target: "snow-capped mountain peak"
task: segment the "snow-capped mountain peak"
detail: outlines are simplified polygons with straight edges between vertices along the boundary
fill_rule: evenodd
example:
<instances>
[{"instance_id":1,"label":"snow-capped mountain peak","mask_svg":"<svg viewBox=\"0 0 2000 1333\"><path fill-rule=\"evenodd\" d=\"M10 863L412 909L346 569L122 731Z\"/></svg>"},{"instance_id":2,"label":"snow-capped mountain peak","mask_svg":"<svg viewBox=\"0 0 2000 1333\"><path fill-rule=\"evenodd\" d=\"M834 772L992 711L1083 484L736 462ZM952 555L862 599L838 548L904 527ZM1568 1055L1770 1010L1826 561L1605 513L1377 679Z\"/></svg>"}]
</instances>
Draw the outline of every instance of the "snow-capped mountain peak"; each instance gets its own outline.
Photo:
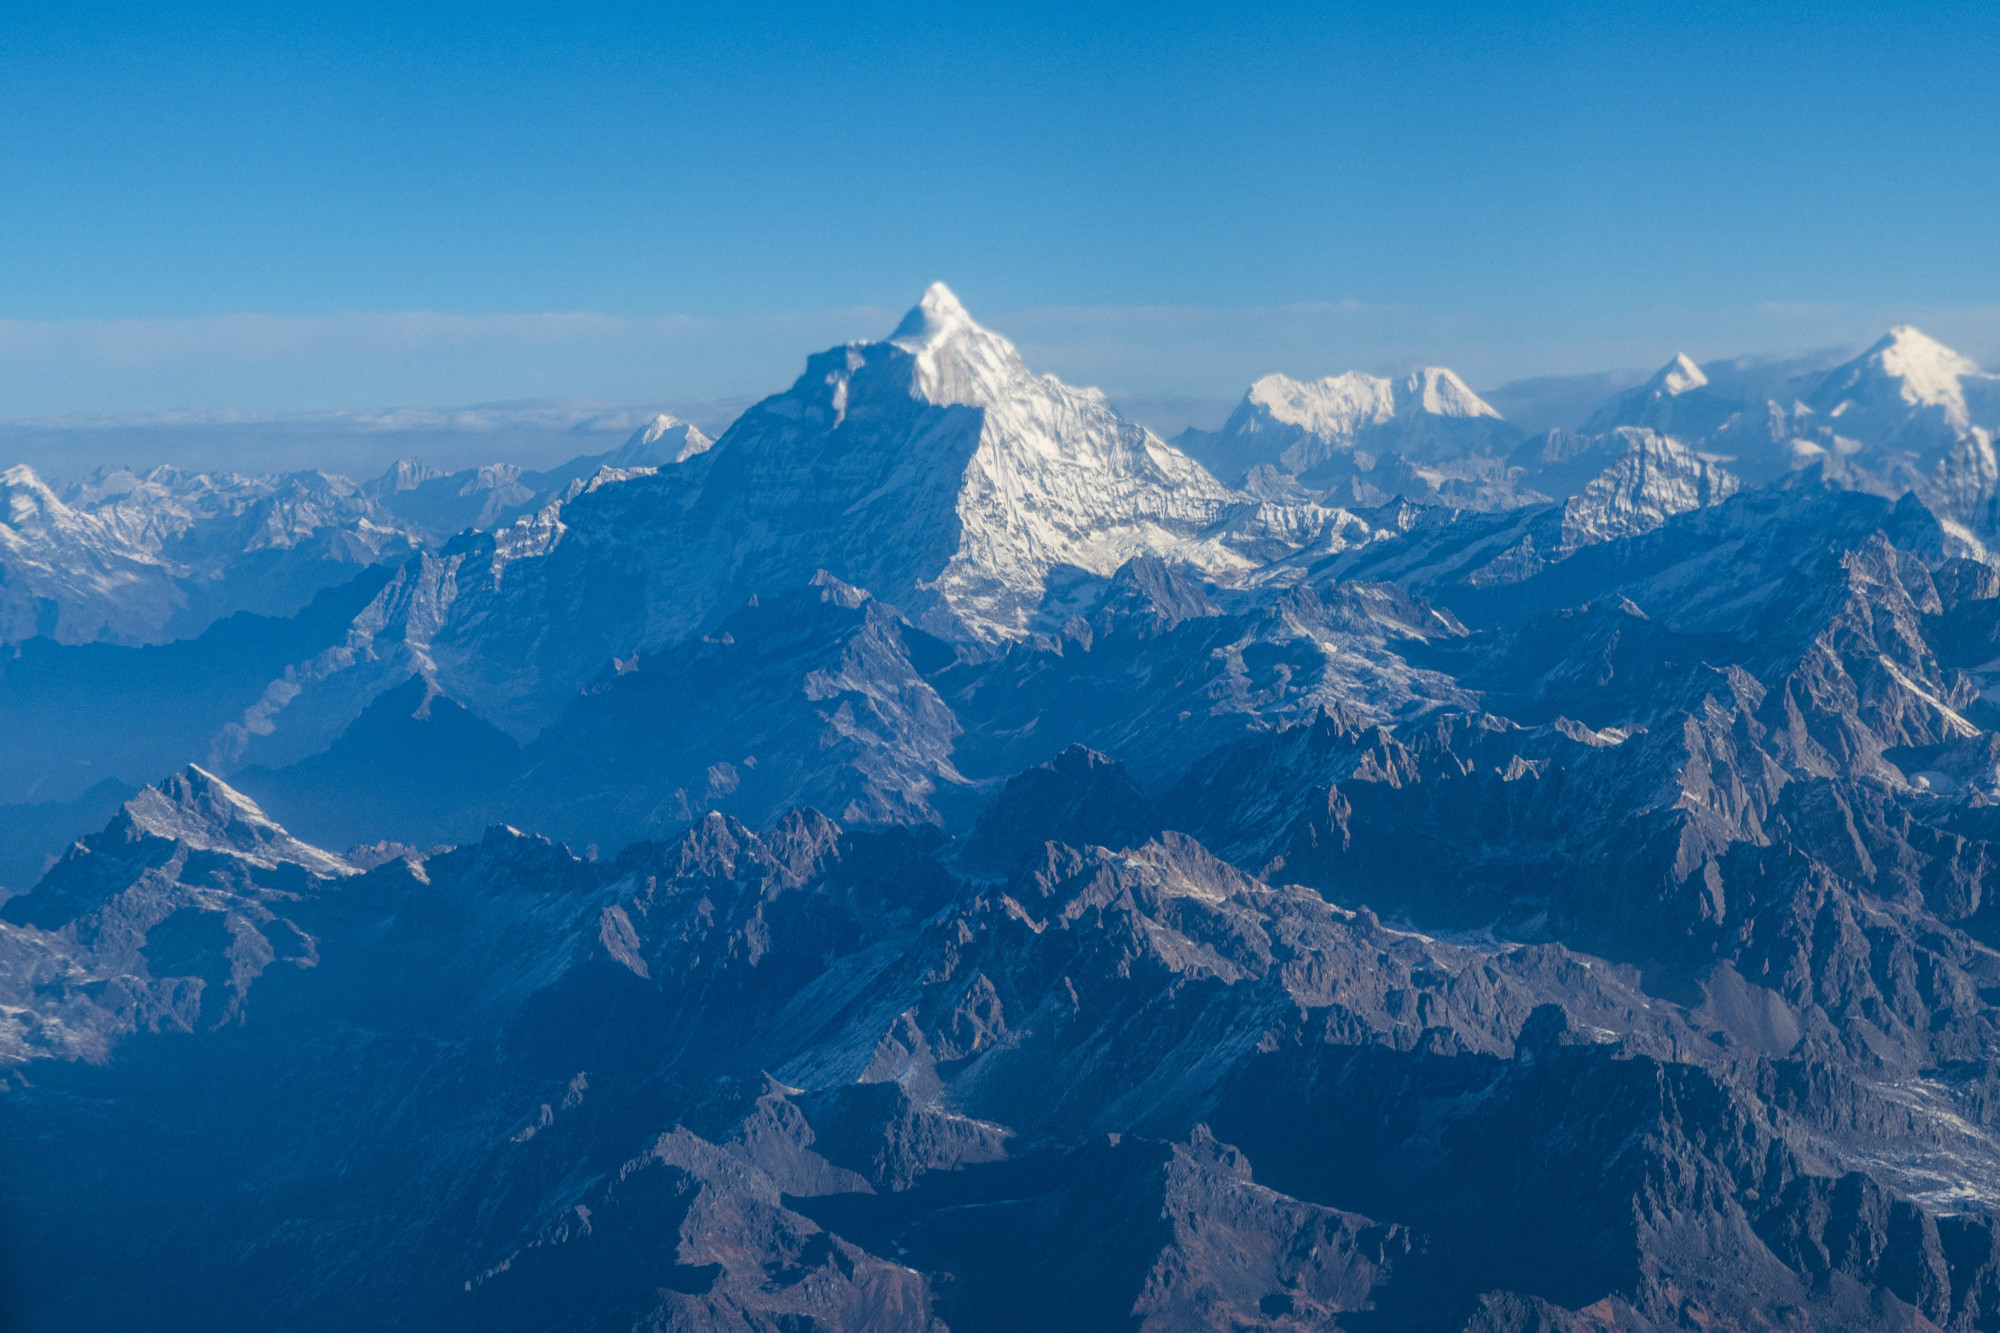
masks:
<instances>
[{"instance_id":1,"label":"snow-capped mountain peak","mask_svg":"<svg viewBox=\"0 0 2000 1333\"><path fill-rule=\"evenodd\" d=\"M1237 498L1173 448L1111 410L1100 393L1032 373L1009 341L977 324L947 286L936 282L893 332L887 346L914 359L911 396L936 407L965 406L983 410L965 463L938 476L954 494L942 502L955 511L962 542L941 569L922 580L918 599L891 589L910 606L938 598L932 624L953 637L969 628L976 637L1010 637L1024 631L1050 565L1064 562L1107 576L1133 554L1170 552L1214 569L1235 568L1241 558L1201 546L1195 536ZM871 354L851 347L847 365L858 386Z\"/></svg>"},{"instance_id":2,"label":"snow-capped mountain peak","mask_svg":"<svg viewBox=\"0 0 2000 1333\"><path fill-rule=\"evenodd\" d=\"M1966 412L1960 377L1980 372L1975 362L1905 324L1894 328L1868 352L1868 362L1879 364L1882 372L1899 380L1903 400L1913 405L1941 406L1961 420Z\"/></svg>"},{"instance_id":3,"label":"snow-capped mountain peak","mask_svg":"<svg viewBox=\"0 0 2000 1333\"><path fill-rule=\"evenodd\" d=\"M1384 423L1395 415L1397 404L1392 381L1358 371L1311 381L1298 381L1281 374L1270 374L1254 382L1246 396L1245 407L1261 410L1270 421L1299 428L1312 435L1328 439L1349 436L1363 426Z\"/></svg>"},{"instance_id":4,"label":"snow-capped mountain peak","mask_svg":"<svg viewBox=\"0 0 2000 1333\"><path fill-rule=\"evenodd\" d=\"M1313 476L1321 485L1352 473L1370 473L1379 461L1392 456L1428 463L1504 452L1519 442L1520 434L1449 369L1426 366L1396 379L1356 371L1305 382L1274 373L1257 380L1220 431L1187 430L1175 441L1218 476L1233 482L1265 464L1291 476ZM1411 475L1391 480L1392 489L1425 489L1428 483Z\"/></svg>"},{"instance_id":5,"label":"snow-capped mountain peak","mask_svg":"<svg viewBox=\"0 0 2000 1333\"><path fill-rule=\"evenodd\" d=\"M891 335L890 340L914 352L949 337L954 332L978 328L961 302L945 283L939 281L931 284Z\"/></svg>"},{"instance_id":6,"label":"snow-capped mountain peak","mask_svg":"<svg viewBox=\"0 0 2000 1333\"><path fill-rule=\"evenodd\" d=\"M1742 406L1735 398L1715 392L1706 373L1684 353L1678 353L1647 380L1614 396L1594 413L1583 430L1592 436L1625 427L1645 428L1686 440L1705 438Z\"/></svg>"},{"instance_id":7,"label":"snow-capped mountain peak","mask_svg":"<svg viewBox=\"0 0 2000 1333\"><path fill-rule=\"evenodd\" d=\"M1340 510L1263 505L1221 484L1191 459L1111 409L1101 393L1031 372L1009 341L977 325L947 287L934 286L886 340L843 344L811 357L792 387L749 408L710 450L650 475L599 473L605 484L564 492L527 523L465 547L438 630L424 635L442 689L470 710L523 739L545 729L609 660L664 649L719 622L748 595L780 593L825 570L895 607L929 635L995 644L1033 633L1051 571L1104 580L1134 556L1160 556L1227 583L1319 539L1322 529L1368 530ZM550 614L562 616L562 632L548 632Z\"/></svg>"},{"instance_id":8,"label":"snow-capped mountain peak","mask_svg":"<svg viewBox=\"0 0 2000 1333\"><path fill-rule=\"evenodd\" d=\"M1899 325L1855 360L1833 369L1808 401L1813 410L1839 416L1851 410L1937 408L1950 428L1963 430L1971 424L1962 379L1982 375L1975 362L1908 325Z\"/></svg>"},{"instance_id":9,"label":"snow-capped mountain peak","mask_svg":"<svg viewBox=\"0 0 2000 1333\"><path fill-rule=\"evenodd\" d=\"M1442 367L1423 367L1398 380L1353 371L1312 381L1298 381L1277 373L1256 380L1246 397L1245 407L1259 408L1271 421L1297 427L1323 439L1347 438L1366 426L1381 425L1398 416L1417 413L1456 418L1490 417L1498 421L1500 414L1476 395L1453 371Z\"/></svg>"},{"instance_id":10,"label":"snow-capped mountain peak","mask_svg":"<svg viewBox=\"0 0 2000 1333\"><path fill-rule=\"evenodd\" d=\"M1030 374L1012 343L976 323L952 291L942 282L933 283L892 333L888 343L916 357L916 374L911 388L915 396L937 405L991 406L1012 396L1011 390Z\"/></svg>"},{"instance_id":11,"label":"snow-capped mountain peak","mask_svg":"<svg viewBox=\"0 0 2000 1333\"><path fill-rule=\"evenodd\" d=\"M715 441L695 427L667 413L660 413L628 439L625 444L605 461L607 465L616 467L647 466L682 462L711 448Z\"/></svg>"},{"instance_id":12,"label":"snow-capped mountain peak","mask_svg":"<svg viewBox=\"0 0 2000 1333\"><path fill-rule=\"evenodd\" d=\"M0 512L0 523L19 532L42 531L86 532L101 536L102 541L124 543L111 526L90 512L72 508L28 465L17 465L0 472L0 499L4 499L4 510Z\"/></svg>"},{"instance_id":13,"label":"snow-capped mountain peak","mask_svg":"<svg viewBox=\"0 0 2000 1333\"><path fill-rule=\"evenodd\" d=\"M1709 379L1685 353L1677 353L1674 357L1643 386L1648 392L1668 397L1676 397L1682 394L1708 385Z\"/></svg>"},{"instance_id":14,"label":"snow-capped mountain peak","mask_svg":"<svg viewBox=\"0 0 2000 1333\"><path fill-rule=\"evenodd\" d=\"M1438 416L1458 418L1488 417L1498 420L1501 414L1481 399L1451 370L1440 367L1424 367L1405 377L1396 387L1395 404L1399 413L1414 410Z\"/></svg>"},{"instance_id":15,"label":"snow-capped mountain peak","mask_svg":"<svg viewBox=\"0 0 2000 1333\"><path fill-rule=\"evenodd\" d=\"M30 468L21 464L0 473L0 642L17 642L39 634L75 642L103 638L143 641L171 616L179 601L171 582L172 574L155 551L132 539L123 526L94 511L68 505Z\"/></svg>"}]
</instances>

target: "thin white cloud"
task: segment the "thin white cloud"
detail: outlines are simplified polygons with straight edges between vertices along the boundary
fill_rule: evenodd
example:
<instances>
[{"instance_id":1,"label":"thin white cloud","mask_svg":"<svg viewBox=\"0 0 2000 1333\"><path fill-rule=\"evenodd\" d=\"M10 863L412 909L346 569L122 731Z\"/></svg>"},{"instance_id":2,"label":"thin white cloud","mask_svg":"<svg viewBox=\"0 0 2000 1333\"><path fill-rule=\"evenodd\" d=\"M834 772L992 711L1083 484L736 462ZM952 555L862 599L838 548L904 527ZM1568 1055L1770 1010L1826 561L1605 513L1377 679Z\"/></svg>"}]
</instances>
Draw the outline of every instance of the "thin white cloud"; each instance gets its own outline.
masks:
<instances>
[{"instance_id":1,"label":"thin white cloud","mask_svg":"<svg viewBox=\"0 0 2000 1333\"><path fill-rule=\"evenodd\" d=\"M246 313L184 318L129 318L102 320L0 321L0 357L72 357L107 366L140 366L199 360L252 364L302 356L363 354L482 344L530 344L697 332L704 322L686 316L637 321L587 312L525 314L457 315L426 311L378 313L344 312L309 317Z\"/></svg>"}]
</instances>

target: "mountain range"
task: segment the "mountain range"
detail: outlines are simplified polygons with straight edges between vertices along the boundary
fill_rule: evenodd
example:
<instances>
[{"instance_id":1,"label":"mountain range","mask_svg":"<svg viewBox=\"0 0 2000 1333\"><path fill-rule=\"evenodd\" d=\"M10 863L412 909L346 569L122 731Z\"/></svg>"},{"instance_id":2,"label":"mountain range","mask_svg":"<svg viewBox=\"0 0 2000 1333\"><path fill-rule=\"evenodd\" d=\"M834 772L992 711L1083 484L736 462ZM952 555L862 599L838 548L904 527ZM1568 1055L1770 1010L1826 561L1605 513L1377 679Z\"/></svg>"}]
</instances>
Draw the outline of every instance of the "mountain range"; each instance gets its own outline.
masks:
<instances>
[{"instance_id":1,"label":"mountain range","mask_svg":"<svg viewBox=\"0 0 2000 1333\"><path fill-rule=\"evenodd\" d=\"M829 349L716 438L662 416L621 447L545 472L399 465L377 480L111 472L55 487L16 467L0 534L0 1170L0 1306L20 1329L1500 1330L2000 1329L2000 380L1908 327L1831 370L1765 381L1679 357L1567 428L1524 433L1447 370L1256 381L1222 427L1162 440L1089 391L1037 374L938 284L885 340Z\"/></svg>"}]
</instances>

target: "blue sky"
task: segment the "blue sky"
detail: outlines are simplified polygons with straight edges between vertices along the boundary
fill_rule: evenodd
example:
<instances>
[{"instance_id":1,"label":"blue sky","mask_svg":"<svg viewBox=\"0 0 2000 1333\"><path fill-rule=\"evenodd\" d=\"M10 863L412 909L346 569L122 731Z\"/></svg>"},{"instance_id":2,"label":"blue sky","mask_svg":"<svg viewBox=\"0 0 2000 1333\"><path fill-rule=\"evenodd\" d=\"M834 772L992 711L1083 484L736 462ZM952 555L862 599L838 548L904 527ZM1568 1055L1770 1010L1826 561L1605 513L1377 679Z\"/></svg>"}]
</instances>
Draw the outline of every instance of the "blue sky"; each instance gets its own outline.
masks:
<instances>
[{"instance_id":1,"label":"blue sky","mask_svg":"<svg viewBox=\"0 0 2000 1333\"><path fill-rule=\"evenodd\" d=\"M814 347L881 332L936 277L1050 370L1124 392L1226 396L1263 368L1311 374L1439 360L1488 385L1516 376L1658 363L1683 346L1698 357L1854 343L1905 317L1989 362L2000 359L1999 5L1708 5L951 6L370 6L4 7L0 88L0 417L194 407L310 408L565 395L616 400L717 397L778 388Z\"/></svg>"}]
</instances>

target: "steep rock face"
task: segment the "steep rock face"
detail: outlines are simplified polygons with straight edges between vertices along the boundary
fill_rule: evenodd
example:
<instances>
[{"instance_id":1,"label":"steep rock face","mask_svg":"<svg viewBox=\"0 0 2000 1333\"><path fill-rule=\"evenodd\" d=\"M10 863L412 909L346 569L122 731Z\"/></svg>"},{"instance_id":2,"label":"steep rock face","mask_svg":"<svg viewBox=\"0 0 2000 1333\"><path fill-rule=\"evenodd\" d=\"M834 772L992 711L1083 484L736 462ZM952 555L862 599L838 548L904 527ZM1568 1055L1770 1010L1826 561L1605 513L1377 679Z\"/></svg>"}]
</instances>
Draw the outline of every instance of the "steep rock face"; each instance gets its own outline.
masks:
<instances>
[{"instance_id":1,"label":"steep rock face","mask_svg":"<svg viewBox=\"0 0 2000 1333\"><path fill-rule=\"evenodd\" d=\"M1580 547L1652 531L1672 516L1717 504L1740 488L1737 479L1710 460L1701 458L1669 438L1655 435L1619 432L1630 443L1626 452L1564 505L1562 551L1565 555Z\"/></svg>"},{"instance_id":2,"label":"steep rock face","mask_svg":"<svg viewBox=\"0 0 2000 1333\"><path fill-rule=\"evenodd\" d=\"M461 545L438 552L424 551L387 570L370 587L371 597L317 650L283 663L267 675L261 693L213 732L208 747L211 765L226 772L249 766L282 767L325 751L378 697L418 677L428 693L442 693L430 644L458 595L458 572L465 559Z\"/></svg>"},{"instance_id":3,"label":"steep rock face","mask_svg":"<svg viewBox=\"0 0 2000 1333\"><path fill-rule=\"evenodd\" d=\"M1523 475L1547 493L1570 496L1558 506L1531 505L1477 524L1463 535L1486 537L1480 561L1462 577L1476 586L1494 587L1517 583L1588 546L1635 536L1657 529L1671 517L1717 504L1740 490L1740 481L1711 457L1697 454L1673 439L1640 428L1620 427L1598 436L1570 436L1555 431L1538 447L1517 453Z\"/></svg>"},{"instance_id":4,"label":"steep rock face","mask_svg":"<svg viewBox=\"0 0 2000 1333\"><path fill-rule=\"evenodd\" d=\"M914 628L866 593L823 574L805 588L757 600L723 620L714 633L659 654L639 654L605 672L525 754L525 776L496 805L535 809L537 826L572 839L616 846L637 836L665 837L718 809L760 827L801 804L830 810L852 827L941 823L935 803L949 808L966 785L950 757L960 724L921 673L951 659L951 649Z\"/></svg>"}]
</instances>

